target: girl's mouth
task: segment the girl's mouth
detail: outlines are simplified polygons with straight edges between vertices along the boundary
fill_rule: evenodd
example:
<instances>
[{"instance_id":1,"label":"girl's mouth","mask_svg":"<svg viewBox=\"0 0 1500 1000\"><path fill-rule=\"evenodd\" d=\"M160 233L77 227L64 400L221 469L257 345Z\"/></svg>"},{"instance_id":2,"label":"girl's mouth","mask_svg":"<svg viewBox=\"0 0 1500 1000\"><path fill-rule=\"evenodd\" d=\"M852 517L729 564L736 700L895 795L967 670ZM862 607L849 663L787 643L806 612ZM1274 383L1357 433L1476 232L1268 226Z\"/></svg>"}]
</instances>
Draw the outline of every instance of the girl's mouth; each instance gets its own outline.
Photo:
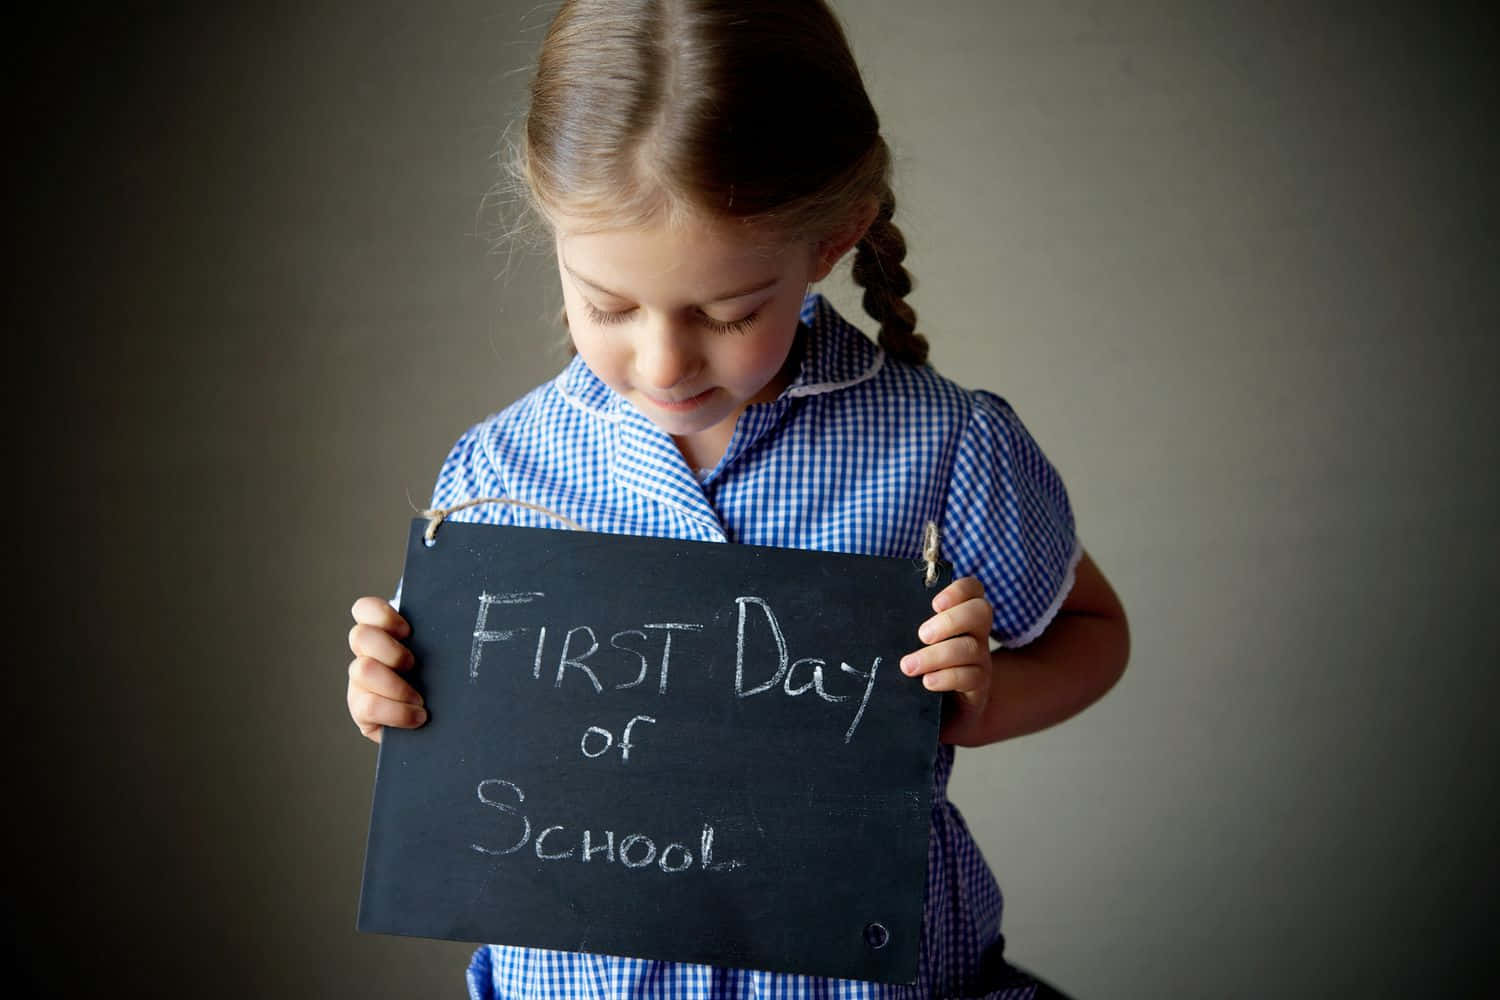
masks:
<instances>
[{"instance_id":1,"label":"girl's mouth","mask_svg":"<svg viewBox=\"0 0 1500 1000\"><path fill-rule=\"evenodd\" d=\"M693 396L678 400L663 400L647 395L646 398L656 407L671 412L686 412L694 409L703 404L714 391L712 387Z\"/></svg>"}]
</instances>

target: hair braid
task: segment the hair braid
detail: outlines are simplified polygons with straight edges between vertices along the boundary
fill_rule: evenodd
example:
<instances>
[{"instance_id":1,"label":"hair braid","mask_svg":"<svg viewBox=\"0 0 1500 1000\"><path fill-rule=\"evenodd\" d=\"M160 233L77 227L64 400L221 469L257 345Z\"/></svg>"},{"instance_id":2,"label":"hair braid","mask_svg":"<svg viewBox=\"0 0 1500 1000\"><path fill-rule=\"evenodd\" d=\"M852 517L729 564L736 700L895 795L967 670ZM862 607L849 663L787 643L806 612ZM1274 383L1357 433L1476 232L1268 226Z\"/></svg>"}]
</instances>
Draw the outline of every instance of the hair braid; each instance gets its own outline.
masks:
<instances>
[{"instance_id":1,"label":"hair braid","mask_svg":"<svg viewBox=\"0 0 1500 1000\"><path fill-rule=\"evenodd\" d=\"M877 340L880 346L894 358L918 365L926 363L929 347L925 337L915 331L916 312L904 299L913 289L912 278L901 263L907 253L904 237L891 220L895 209L895 196L887 185L882 192L877 216L858 244L852 269L852 280L865 289L862 302L866 312L881 324Z\"/></svg>"}]
</instances>

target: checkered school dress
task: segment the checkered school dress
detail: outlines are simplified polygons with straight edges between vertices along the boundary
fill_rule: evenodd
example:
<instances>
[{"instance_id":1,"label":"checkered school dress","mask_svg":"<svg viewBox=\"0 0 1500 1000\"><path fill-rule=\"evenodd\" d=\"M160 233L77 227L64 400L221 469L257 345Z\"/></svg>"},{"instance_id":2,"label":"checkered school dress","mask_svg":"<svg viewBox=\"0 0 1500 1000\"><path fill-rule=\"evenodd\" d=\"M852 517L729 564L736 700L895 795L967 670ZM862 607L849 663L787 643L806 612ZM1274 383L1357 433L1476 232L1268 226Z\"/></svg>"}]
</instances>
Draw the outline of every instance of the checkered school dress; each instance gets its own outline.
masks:
<instances>
[{"instance_id":1,"label":"checkered school dress","mask_svg":"<svg viewBox=\"0 0 1500 1000\"><path fill-rule=\"evenodd\" d=\"M1007 403L989 392L964 390L931 370L892 360L816 293L803 304L800 372L775 401L749 407L739 419L727 452L713 470L690 470L670 438L575 358L558 377L463 434L441 468L433 500L434 507L479 497L508 497L564 514L593 531L918 558L926 521L937 520L954 574L979 576L995 609L993 634L1004 646L1021 646L1042 633L1070 589L1080 549L1064 484ZM478 948L467 972L473 1000L496 998L872 998L980 997L1031 1000L1038 983L1003 960L1001 892L963 820L945 795L955 749L942 745L935 766L923 931L917 984L903 986L494 945ZM559 522L525 508L489 503L455 513L454 519L553 528Z\"/></svg>"}]
</instances>

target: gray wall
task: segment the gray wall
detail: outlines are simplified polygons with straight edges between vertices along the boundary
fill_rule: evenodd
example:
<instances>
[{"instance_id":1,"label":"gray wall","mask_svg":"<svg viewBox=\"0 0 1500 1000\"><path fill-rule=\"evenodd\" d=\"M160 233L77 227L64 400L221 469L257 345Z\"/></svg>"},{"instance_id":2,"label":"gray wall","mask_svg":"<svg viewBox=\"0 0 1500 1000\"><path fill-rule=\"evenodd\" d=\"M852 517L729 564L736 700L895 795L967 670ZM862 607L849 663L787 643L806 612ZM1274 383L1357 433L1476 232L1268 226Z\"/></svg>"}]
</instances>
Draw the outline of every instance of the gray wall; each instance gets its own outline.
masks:
<instances>
[{"instance_id":1,"label":"gray wall","mask_svg":"<svg viewBox=\"0 0 1500 1000\"><path fill-rule=\"evenodd\" d=\"M918 310L939 368L1011 399L1069 482L1083 538L1129 608L1135 645L1126 678L1101 704L1052 731L961 755L954 790L1006 892L1010 956L1083 997L1427 994L1478 981L1495 878L1493 805L1496 536L1497 207L1491 26L1427 12L1318 13L1302 5L840 2L894 150ZM456 996L468 947L353 932L374 755L343 707L347 605L397 579L405 523L458 432L557 370L549 262L488 252L490 155L520 99L545 15L525 3L197 5L186 14L75 10L21 38L12 309L23 416L11 433L21 473L12 484L12 732L9 927L21 980L38 992L81 993L111 983L236 996ZM828 284L839 306L859 311L842 274Z\"/></svg>"}]
</instances>

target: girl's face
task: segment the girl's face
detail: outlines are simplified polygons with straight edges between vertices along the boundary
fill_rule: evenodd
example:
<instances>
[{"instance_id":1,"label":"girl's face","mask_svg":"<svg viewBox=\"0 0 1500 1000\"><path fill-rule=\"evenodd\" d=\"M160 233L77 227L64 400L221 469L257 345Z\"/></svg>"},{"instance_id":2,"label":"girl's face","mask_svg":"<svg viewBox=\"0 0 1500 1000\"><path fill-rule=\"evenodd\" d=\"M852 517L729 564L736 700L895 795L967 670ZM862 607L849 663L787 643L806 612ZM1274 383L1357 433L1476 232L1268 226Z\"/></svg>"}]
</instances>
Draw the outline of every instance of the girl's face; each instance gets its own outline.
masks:
<instances>
[{"instance_id":1,"label":"girl's face","mask_svg":"<svg viewBox=\"0 0 1500 1000\"><path fill-rule=\"evenodd\" d=\"M593 372L673 437L691 466L712 467L725 452L739 414L750 404L774 400L793 377L788 361L806 288L831 270L812 243L790 243L769 249L734 223L698 220L672 226L588 232L563 217L557 220L557 254L570 333L578 354Z\"/></svg>"}]
</instances>

